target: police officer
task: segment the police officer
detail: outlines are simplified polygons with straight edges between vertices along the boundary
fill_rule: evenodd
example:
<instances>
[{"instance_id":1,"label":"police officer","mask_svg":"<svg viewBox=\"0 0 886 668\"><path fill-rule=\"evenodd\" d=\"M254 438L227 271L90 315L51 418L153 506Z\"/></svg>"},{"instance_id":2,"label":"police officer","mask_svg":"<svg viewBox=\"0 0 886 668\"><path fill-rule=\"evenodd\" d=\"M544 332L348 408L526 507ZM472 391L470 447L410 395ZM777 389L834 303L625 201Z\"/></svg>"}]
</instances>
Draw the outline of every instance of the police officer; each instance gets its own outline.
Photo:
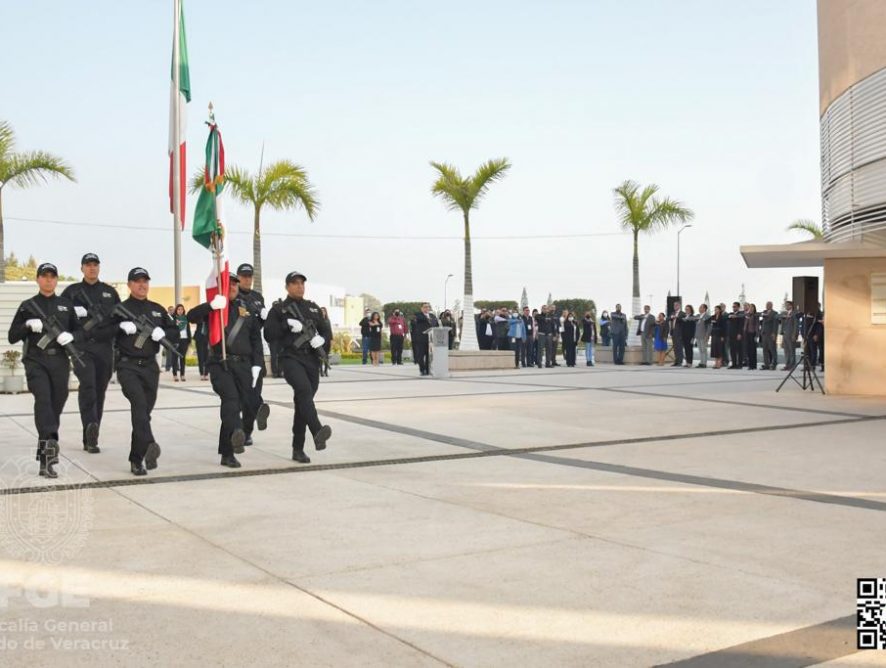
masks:
<instances>
[{"instance_id":1,"label":"police officer","mask_svg":"<svg viewBox=\"0 0 886 668\"><path fill-rule=\"evenodd\" d=\"M90 453L99 453L98 440L106 393L113 371L113 342L117 329L116 323L111 316L114 307L120 300L117 291L111 286L99 280L100 261L96 253L86 253L81 260L82 281L67 286L61 296L72 302L82 331L82 349L84 365L75 365L74 372L79 381L78 401L83 431L83 449Z\"/></svg>"},{"instance_id":2,"label":"police officer","mask_svg":"<svg viewBox=\"0 0 886 668\"><path fill-rule=\"evenodd\" d=\"M218 294L210 301L199 305L188 311L188 321L200 323L209 319L211 311L220 312L227 309L228 319L224 334L226 346L226 360L222 359L221 341L211 346L207 365L213 389L221 400L221 422L218 451L221 456L221 465L233 468L242 466L235 456L243 452L246 437L241 416L254 415L258 407L258 398L253 390L260 377L263 359L260 319L252 315L238 296L238 277L231 273L228 297Z\"/></svg>"},{"instance_id":3,"label":"police officer","mask_svg":"<svg viewBox=\"0 0 886 668\"><path fill-rule=\"evenodd\" d=\"M272 307L265 322L265 337L269 343L275 341L280 345L279 361L284 377L294 392L295 413L293 423L292 460L308 464L310 460L304 452L305 434L306 428L310 429L317 450L324 450L331 435L331 427L320 423L313 399L319 385L320 359L319 351L331 336L328 321L324 320L317 304L304 298L306 276L295 270L286 276L287 298Z\"/></svg>"},{"instance_id":4,"label":"police officer","mask_svg":"<svg viewBox=\"0 0 886 668\"><path fill-rule=\"evenodd\" d=\"M24 341L23 360L29 389L34 397L34 416L38 439L36 458L40 463L39 476L58 478L54 467L58 462L60 417L68 396L70 364L65 348L75 353L73 342L79 327L73 304L67 299L55 295L59 272L54 264L46 262L39 265L35 274L40 293L20 304L8 331L8 340L12 344Z\"/></svg>"},{"instance_id":5,"label":"police officer","mask_svg":"<svg viewBox=\"0 0 886 668\"><path fill-rule=\"evenodd\" d=\"M132 429L130 454L131 472L137 476L147 475L146 469L156 469L160 451L151 429L151 412L156 402L160 371L156 359L162 340L171 338L177 340L178 328L163 306L147 299L149 288L150 277L146 269L137 267L130 270L128 277L130 296L115 309L114 316L117 324L116 343L119 355L117 366L117 378L124 395L130 402Z\"/></svg>"},{"instance_id":6,"label":"police officer","mask_svg":"<svg viewBox=\"0 0 886 668\"><path fill-rule=\"evenodd\" d=\"M239 283L239 298L242 304L258 322L260 329L268 316L269 310L265 305L263 295L259 292L252 289L254 274L254 269L251 264L243 263L237 269L237 276ZM259 430L264 430L267 425L267 419L269 415L269 406L262 400L263 379L266 374L263 353L262 354L261 373L253 390L255 394L259 410L243 415L243 427L246 434L246 445L252 445L253 441L251 436L256 423Z\"/></svg>"}]
</instances>

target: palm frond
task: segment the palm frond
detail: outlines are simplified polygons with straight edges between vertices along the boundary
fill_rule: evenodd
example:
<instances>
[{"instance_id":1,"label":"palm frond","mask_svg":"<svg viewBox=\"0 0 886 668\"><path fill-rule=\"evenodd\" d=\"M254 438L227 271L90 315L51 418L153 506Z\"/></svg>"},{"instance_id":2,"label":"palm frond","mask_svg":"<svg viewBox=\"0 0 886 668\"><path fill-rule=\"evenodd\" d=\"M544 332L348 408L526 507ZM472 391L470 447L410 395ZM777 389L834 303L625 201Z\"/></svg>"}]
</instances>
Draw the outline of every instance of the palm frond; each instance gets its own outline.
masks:
<instances>
[{"instance_id":1,"label":"palm frond","mask_svg":"<svg viewBox=\"0 0 886 668\"><path fill-rule=\"evenodd\" d=\"M258 204L255 190L255 186L253 178L247 170L232 165L226 167L225 174L225 190L229 190L233 198L245 204ZM203 178L202 173L201 176L201 185Z\"/></svg>"},{"instance_id":2,"label":"palm frond","mask_svg":"<svg viewBox=\"0 0 886 668\"><path fill-rule=\"evenodd\" d=\"M41 151L32 151L32 152L9 154L4 161L0 163L0 184L12 184L18 187L25 187L48 181L50 177L57 178L66 178L71 181L76 181L73 170L63 159L49 153Z\"/></svg>"},{"instance_id":3,"label":"palm frond","mask_svg":"<svg viewBox=\"0 0 886 668\"><path fill-rule=\"evenodd\" d=\"M651 208L648 215L648 223L645 229L647 231L654 231L659 229L663 229L674 224L682 224L694 219L694 212L685 206L680 202L669 198L665 198L661 200L653 199Z\"/></svg>"},{"instance_id":4,"label":"palm frond","mask_svg":"<svg viewBox=\"0 0 886 668\"><path fill-rule=\"evenodd\" d=\"M310 220L313 220L319 208L319 203L316 191L310 183L305 169L298 165L286 160L273 163L263 170L260 176L256 178L256 192L257 198L262 204L266 203L273 208L279 210L287 210L296 208L300 205L304 208Z\"/></svg>"},{"instance_id":5,"label":"palm frond","mask_svg":"<svg viewBox=\"0 0 886 668\"><path fill-rule=\"evenodd\" d=\"M642 210L638 205L638 200L637 193L640 188L639 184L631 180L626 180L621 184L612 190L615 197L615 204L620 224L626 229L633 231L642 221Z\"/></svg>"},{"instance_id":6,"label":"palm frond","mask_svg":"<svg viewBox=\"0 0 886 668\"><path fill-rule=\"evenodd\" d=\"M786 228L789 231L799 231L807 233L814 239L819 240L824 238L824 231L823 226L809 219L798 219Z\"/></svg>"},{"instance_id":7,"label":"palm frond","mask_svg":"<svg viewBox=\"0 0 886 668\"><path fill-rule=\"evenodd\" d=\"M15 137L13 129L10 123L6 121L0 121L0 164L6 161L8 155L13 151L15 144Z\"/></svg>"},{"instance_id":8,"label":"palm frond","mask_svg":"<svg viewBox=\"0 0 886 668\"><path fill-rule=\"evenodd\" d=\"M188 185L189 193L196 194L203 190L205 182L205 173L203 168L195 170Z\"/></svg>"},{"instance_id":9,"label":"palm frond","mask_svg":"<svg viewBox=\"0 0 886 668\"><path fill-rule=\"evenodd\" d=\"M453 166L447 163L433 162L429 163L438 171L439 176L432 186L431 191L433 195L442 199L450 210L468 211L473 205L473 199L471 195L471 186L469 180L461 176L460 172Z\"/></svg>"},{"instance_id":10,"label":"palm frond","mask_svg":"<svg viewBox=\"0 0 886 668\"><path fill-rule=\"evenodd\" d=\"M476 207L478 202L486 193L490 184L502 179L511 166L511 164L508 159L504 158L492 159L480 166L470 180L470 191L472 195L472 208Z\"/></svg>"}]
</instances>

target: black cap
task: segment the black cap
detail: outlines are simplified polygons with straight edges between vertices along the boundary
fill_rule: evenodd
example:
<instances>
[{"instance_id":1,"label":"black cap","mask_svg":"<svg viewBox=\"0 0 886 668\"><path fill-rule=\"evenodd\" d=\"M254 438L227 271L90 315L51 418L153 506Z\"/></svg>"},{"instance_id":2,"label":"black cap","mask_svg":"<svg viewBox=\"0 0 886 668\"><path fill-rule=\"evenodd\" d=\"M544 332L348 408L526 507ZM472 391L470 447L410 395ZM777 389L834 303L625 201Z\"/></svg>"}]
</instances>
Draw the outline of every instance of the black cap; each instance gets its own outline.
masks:
<instances>
[{"instance_id":1,"label":"black cap","mask_svg":"<svg viewBox=\"0 0 886 668\"><path fill-rule=\"evenodd\" d=\"M54 274L57 278L58 272L56 265L48 262L40 264L37 269L36 274L38 276L49 273Z\"/></svg>"},{"instance_id":2,"label":"black cap","mask_svg":"<svg viewBox=\"0 0 886 668\"><path fill-rule=\"evenodd\" d=\"M308 281L305 275L297 271L291 271L286 277L286 282L287 284L295 282L297 279L301 279L303 281Z\"/></svg>"},{"instance_id":3,"label":"black cap","mask_svg":"<svg viewBox=\"0 0 886 668\"><path fill-rule=\"evenodd\" d=\"M231 283L235 283L239 284L239 279L237 275L232 273L231 272L229 276L229 280Z\"/></svg>"},{"instance_id":4,"label":"black cap","mask_svg":"<svg viewBox=\"0 0 886 668\"><path fill-rule=\"evenodd\" d=\"M248 263L244 263L239 265L236 271L237 275L252 276L255 270L252 265Z\"/></svg>"},{"instance_id":5,"label":"black cap","mask_svg":"<svg viewBox=\"0 0 886 668\"><path fill-rule=\"evenodd\" d=\"M93 263L100 264L99 257L94 253L90 252L83 255L81 262L81 266L89 263Z\"/></svg>"},{"instance_id":6,"label":"black cap","mask_svg":"<svg viewBox=\"0 0 886 668\"><path fill-rule=\"evenodd\" d=\"M135 267L129 271L128 277L127 281L132 281L137 280L143 278L151 281L149 274L147 270L141 267Z\"/></svg>"}]
</instances>

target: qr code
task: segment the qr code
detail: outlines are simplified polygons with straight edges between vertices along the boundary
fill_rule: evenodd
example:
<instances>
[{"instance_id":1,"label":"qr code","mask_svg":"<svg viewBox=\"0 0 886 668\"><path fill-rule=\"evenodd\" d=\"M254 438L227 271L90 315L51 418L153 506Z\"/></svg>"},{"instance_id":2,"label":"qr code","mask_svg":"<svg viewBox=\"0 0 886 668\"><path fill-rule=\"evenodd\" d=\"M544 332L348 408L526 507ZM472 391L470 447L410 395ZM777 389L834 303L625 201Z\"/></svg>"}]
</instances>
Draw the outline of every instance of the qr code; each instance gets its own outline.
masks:
<instances>
[{"instance_id":1,"label":"qr code","mask_svg":"<svg viewBox=\"0 0 886 668\"><path fill-rule=\"evenodd\" d=\"M857 646L858 650L871 649L886 650L886 578L858 578L857 583Z\"/></svg>"}]
</instances>

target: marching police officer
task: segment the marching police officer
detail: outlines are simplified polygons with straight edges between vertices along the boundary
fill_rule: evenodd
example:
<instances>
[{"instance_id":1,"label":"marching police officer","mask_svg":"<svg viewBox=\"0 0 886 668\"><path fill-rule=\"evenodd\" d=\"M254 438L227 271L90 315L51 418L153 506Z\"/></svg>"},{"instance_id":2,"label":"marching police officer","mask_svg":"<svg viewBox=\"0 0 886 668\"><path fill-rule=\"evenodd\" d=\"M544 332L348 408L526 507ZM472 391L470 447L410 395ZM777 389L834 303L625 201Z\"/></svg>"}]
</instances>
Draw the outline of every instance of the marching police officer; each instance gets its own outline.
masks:
<instances>
[{"instance_id":1,"label":"marching police officer","mask_svg":"<svg viewBox=\"0 0 886 668\"><path fill-rule=\"evenodd\" d=\"M54 467L58 462L60 417L68 396L70 364L66 350L74 356L80 356L73 344L79 326L72 303L67 299L55 295L59 272L54 264L46 262L38 266L35 278L40 292L20 305L10 326L7 338L12 345L24 340L23 360L29 389L34 395L34 416L38 439L36 458L40 463L39 476L58 478Z\"/></svg>"},{"instance_id":2,"label":"marching police officer","mask_svg":"<svg viewBox=\"0 0 886 668\"><path fill-rule=\"evenodd\" d=\"M188 321L199 323L208 319L211 311L228 311L228 321L224 332L226 359L222 359L221 341L211 346L207 365L213 389L221 400L221 422L218 451L221 456L221 465L233 468L242 466L235 456L243 452L246 436L243 426L247 414L253 417L258 408L258 397L254 391L255 385L259 381L264 359L259 318L255 317L238 297L238 277L231 273L228 297L218 294L211 301L198 305L188 312Z\"/></svg>"},{"instance_id":3,"label":"marching police officer","mask_svg":"<svg viewBox=\"0 0 886 668\"><path fill-rule=\"evenodd\" d=\"M264 299L261 293L252 289L254 273L254 267L248 263L244 263L238 266L236 273L239 283L239 298L241 303L258 322L260 330L268 315L269 309L265 306ZM262 399L263 379L266 373L262 354L261 372L257 382L252 390L256 396L258 410L243 415L243 427L246 434L246 445L252 445L253 441L251 436L256 422L259 430L265 429L267 425L267 418L269 414L269 406Z\"/></svg>"},{"instance_id":4,"label":"marching police officer","mask_svg":"<svg viewBox=\"0 0 886 668\"><path fill-rule=\"evenodd\" d=\"M96 253L85 253L81 261L82 281L67 286L61 296L72 302L82 331L82 349L84 365L75 365L74 372L79 381L78 401L83 431L83 449L90 453L99 453L98 440L106 393L113 371L113 342L117 329L117 324L111 316L114 306L120 302L119 295L113 287L99 280L100 261Z\"/></svg>"},{"instance_id":5,"label":"marching police officer","mask_svg":"<svg viewBox=\"0 0 886 668\"><path fill-rule=\"evenodd\" d=\"M324 450L331 435L331 427L320 423L313 399L319 385L320 353L326 340L331 338L331 331L317 304L304 298L306 276L294 270L286 276L287 298L272 307L265 322L265 337L269 343L276 342L280 345L279 363L287 383L293 388L295 408L293 424L292 460L309 464L310 460L304 451L306 427L311 430L316 450Z\"/></svg>"},{"instance_id":6,"label":"marching police officer","mask_svg":"<svg viewBox=\"0 0 886 668\"><path fill-rule=\"evenodd\" d=\"M178 339L178 328L164 307L147 299L149 288L150 277L146 269L137 267L130 270L128 277L129 298L117 305L113 313L117 324L116 343L119 355L117 366L117 378L124 395L130 402L132 427L131 446L129 457L132 473L137 476L147 475L146 469L155 469L161 452L151 430L151 412L156 402L160 371L156 359L161 343L175 349L168 339Z\"/></svg>"}]
</instances>

